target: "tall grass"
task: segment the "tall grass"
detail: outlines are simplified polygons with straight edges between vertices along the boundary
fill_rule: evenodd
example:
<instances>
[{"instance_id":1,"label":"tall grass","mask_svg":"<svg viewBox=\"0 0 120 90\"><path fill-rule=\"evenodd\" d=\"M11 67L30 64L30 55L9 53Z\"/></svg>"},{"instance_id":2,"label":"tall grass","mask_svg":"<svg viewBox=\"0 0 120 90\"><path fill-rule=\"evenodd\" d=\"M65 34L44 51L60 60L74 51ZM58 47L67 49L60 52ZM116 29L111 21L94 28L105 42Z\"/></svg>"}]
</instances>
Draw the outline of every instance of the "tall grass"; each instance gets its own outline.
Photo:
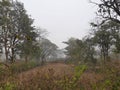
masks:
<instances>
[{"instance_id":1,"label":"tall grass","mask_svg":"<svg viewBox=\"0 0 120 90\"><path fill-rule=\"evenodd\" d=\"M0 90L120 90L120 63L110 63L106 64L106 68L103 69L105 70L100 70L104 68L99 67L97 71L91 71L93 70L85 65L71 66L73 69L70 70L72 71L66 70L66 72L60 72L60 74L56 74L56 69L54 68L49 68L46 70L42 69L34 71L34 73L26 74L24 74L20 77L19 75L20 73L31 69L32 68L36 67L38 65L34 62L30 62L26 64L24 63L22 63L16 64L12 66L11 65L9 69L2 67L4 66L0 66L0 86ZM47 66L43 66L40 68L45 67Z\"/></svg>"}]
</instances>

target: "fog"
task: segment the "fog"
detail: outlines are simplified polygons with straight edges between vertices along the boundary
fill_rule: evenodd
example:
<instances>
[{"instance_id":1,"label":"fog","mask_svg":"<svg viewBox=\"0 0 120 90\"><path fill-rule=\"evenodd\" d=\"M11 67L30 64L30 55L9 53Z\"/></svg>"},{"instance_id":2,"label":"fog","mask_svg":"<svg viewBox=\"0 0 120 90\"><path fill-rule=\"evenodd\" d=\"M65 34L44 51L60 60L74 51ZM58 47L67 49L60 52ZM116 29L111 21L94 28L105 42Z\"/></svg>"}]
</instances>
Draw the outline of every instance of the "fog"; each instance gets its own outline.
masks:
<instances>
[{"instance_id":1,"label":"fog","mask_svg":"<svg viewBox=\"0 0 120 90\"><path fill-rule=\"evenodd\" d=\"M32 18L36 20L35 21L34 25L42 28L47 30L49 33L48 37L53 43L57 44L60 48L64 48L65 46L66 45L61 42L66 41L71 37L80 38L80 39L86 35L89 31L89 23L94 19L95 15L95 5L91 4L88 0L19 0L24 3L26 9L28 14L31 15Z\"/></svg>"}]
</instances>

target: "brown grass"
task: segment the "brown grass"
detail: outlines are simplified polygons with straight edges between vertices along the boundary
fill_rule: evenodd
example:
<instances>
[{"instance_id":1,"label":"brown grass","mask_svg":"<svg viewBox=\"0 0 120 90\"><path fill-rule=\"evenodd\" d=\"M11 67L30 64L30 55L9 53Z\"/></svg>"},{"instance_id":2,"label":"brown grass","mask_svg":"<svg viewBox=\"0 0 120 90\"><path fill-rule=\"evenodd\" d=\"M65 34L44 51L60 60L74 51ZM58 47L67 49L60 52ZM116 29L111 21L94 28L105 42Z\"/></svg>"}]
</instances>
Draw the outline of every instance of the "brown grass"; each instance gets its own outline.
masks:
<instances>
[{"instance_id":1,"label":"brown grass","mask_svg":"<svg viewBox=\"0 0 120 90\"><path fill-rule=\"evenodd\" d=\"M28 70L21 73L16 74L11 77L10 74L6 75L5 79L1 81L2 84L0 85L5 84L7 83L5 82L10 82L10 86L9 84L8 87L15 85L15 86L8 90L102 90L112 90L115 86L115 89L117 84L116 82L119 78L120 77L115 75L120 75L119 73L120 71L120 64L119 62L115 62L109 63L106 65L106 69L105 70L101 72L101 68L99 68L100 72L96 72L91 70L92 69L87 69L82 75L79 79L79 80L74 83L74 79L73 81L74 77L75 79L74 74L75 74L74 69L75 66L73 65L61 63L60 62L58 63L49 63L43 66L37 67L33 69ZM5 89L6 85L5 86L5 87L2 88L4 89L0 89L1 90L6 90L8 89ZM72 84L72 83L75 84L75 88ZM116 89L114 90L118 90L120 89ZM113 71L110 70L112 69ZM109 83L110 80L110 85ZM119 81L118 82L119 84Z\"/></svg>"}]
</instances>

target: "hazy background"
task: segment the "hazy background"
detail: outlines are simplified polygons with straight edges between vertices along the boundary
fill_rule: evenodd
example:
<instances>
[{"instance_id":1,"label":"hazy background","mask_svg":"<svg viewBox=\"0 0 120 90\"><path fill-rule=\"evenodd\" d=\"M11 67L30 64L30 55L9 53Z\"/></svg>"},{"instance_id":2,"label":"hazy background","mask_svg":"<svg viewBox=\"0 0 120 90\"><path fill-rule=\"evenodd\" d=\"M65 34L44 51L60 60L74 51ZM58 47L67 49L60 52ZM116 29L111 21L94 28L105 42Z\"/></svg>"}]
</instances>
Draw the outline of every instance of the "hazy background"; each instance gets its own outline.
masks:
<instances>
[{"instance_id":1,"label":"hazy background","mask_svg":"<svg viewBox=\"0 0 120 90\"><path fill-rule=\"evenodd\" d=\"M89 29L89 22L90 22L94 19L95 15L95 6L92 4L87 0L19 0L24 3L25 7L25 8L31 16L35 21L34 25L42 28L47 30L49 33L48 37L53 43L57 44L60 48L64 48L65 46L66 45L61 42L66 41L71 37L80 38L81 38L85 36L88 33Z\"/></svg>"}]
</instances>

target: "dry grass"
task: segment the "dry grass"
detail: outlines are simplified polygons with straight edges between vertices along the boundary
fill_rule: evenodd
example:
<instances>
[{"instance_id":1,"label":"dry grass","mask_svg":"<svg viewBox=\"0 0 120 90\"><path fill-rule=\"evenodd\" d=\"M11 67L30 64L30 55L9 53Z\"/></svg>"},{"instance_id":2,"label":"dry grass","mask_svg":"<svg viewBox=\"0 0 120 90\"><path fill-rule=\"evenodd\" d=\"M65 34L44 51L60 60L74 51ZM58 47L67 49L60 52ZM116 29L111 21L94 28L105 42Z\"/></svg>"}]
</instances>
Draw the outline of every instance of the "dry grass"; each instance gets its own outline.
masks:
<instances>
[{"instance_id":1,"label":"dry grass","mask_svg":"<svg viewBox=\"0 0 120 90\"><path fill-rule=\"evenodd\" d=\"M48 64L44 66L38 67L28 71L23 72L18 75L18 79L23 82L25 81L23 80L30 80L28 79L33 78L37 76L37 75L42 76L44 75L42 74L48 74L49 72L53 75L51 76L61 76L66 74L67 75L71 74L74 72L70 72L74 69L70 66L65 64L59 63L55 63L53 64Z\"/></svg>"},{"instance_id":2,"label":"dry grass","mask_svg":"<svg viewBox=\"0 0 120 90\"><path fill-rule=\"evenodd\" d=\"M5 79L1 79L0 82L1 82L0 85L4 85L0 88L0 90L104 90L118 90L120 89L119 85L120 79L120 77L116 75L120 75L120 63L118 62L107 63L106 68L102 73L99 67L100 72L97 71L97 72L89 70L89 69L84 72L82 72L82 75L77 79L76 80L75 73L76 75L74 68L76 66L72 65L68 65L63 63L58 62L60 63L49 63L43 66L37 67L33 69L27 70L29 71L24 71L20 73L13 75L14 74L5 73L6 76L1 77ZM8 88L10 89L6 89L6 87ZM10 71L5 70L8 72Z\"/></svg>"}]
</instances>

